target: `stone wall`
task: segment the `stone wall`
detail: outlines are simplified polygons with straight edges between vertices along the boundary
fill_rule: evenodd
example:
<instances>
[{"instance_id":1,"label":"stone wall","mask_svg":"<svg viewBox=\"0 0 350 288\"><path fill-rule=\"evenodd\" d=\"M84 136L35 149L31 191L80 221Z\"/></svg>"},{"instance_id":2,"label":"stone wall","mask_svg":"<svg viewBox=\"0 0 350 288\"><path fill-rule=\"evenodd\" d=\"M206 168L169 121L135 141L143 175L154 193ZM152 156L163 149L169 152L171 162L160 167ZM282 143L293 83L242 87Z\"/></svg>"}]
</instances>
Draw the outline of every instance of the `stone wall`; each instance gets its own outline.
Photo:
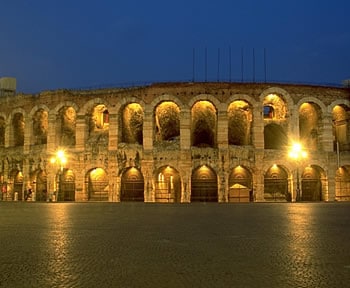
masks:
<instances>
[{"instance_id":1,"label":"stone wall","mask_svg":"<svg viewBox=\"0 0 350 288\"><path fill-rule=\"evenodd\" d=\"M348 123L350 103L348 89L300 85L241 83L163 83L142 87L90 90L68 90L46 91L34 95L24 94L0 96L0 180L3 192L0 198L4 200L25 199L30 188L33 192L31 200L42 201L50 200L103 201L188 202L197 201L245 202L249 191L249 201L298 201L296 188L299 184L305 192L299 198L310 201L350 200L348 167L350 163ZM293 140L303 140L307 145L308 158L297 162L288 157L288 150ZM60 149L64 149L67 162L63 163L55 153ZM52 164L51 158L56 158Z\"/></svg>"}]
</instances>

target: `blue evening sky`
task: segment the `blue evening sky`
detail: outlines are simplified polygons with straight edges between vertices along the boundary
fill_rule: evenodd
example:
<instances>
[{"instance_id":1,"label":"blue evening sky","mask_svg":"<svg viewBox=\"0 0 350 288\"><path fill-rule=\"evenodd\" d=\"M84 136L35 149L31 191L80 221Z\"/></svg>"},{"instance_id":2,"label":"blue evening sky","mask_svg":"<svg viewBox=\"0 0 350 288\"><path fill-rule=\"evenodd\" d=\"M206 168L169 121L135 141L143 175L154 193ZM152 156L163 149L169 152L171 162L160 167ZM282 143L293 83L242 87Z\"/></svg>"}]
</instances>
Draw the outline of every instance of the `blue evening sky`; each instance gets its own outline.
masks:
<instances>
[{"instance_id":1,"label":"blue evening sky","mask_svg":"<svg viewBox=\"0 0 350 288\"><path fill-rule=\"evenodd\" d=\"M17 77L17 91L28 93L65 88L69 89L140 84L145 82L184 81L242 81L264 81L265 76L270 81L324 84L341 84L342 80L350 78L350 1L346 0L269 0L265 1L251 0L170 0L58 0L11 0L0 3L0 77Z\"/></svg>"}]
</instances>

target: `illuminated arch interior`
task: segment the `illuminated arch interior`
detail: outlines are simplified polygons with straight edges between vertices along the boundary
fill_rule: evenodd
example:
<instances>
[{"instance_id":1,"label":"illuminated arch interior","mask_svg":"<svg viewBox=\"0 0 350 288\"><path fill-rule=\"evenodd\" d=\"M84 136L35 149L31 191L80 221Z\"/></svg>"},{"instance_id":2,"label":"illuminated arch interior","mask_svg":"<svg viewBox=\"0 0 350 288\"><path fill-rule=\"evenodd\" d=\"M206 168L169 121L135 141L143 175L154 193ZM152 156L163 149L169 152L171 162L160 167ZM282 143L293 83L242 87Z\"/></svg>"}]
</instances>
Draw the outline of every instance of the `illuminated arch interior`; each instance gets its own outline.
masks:
<instances>
[{"instance_id":1,"label":"illuminated arch interior","mask_svg":"<svg viewBox=\"0 0 350 288\"><path fill-rule=\"evenodd\" d=\"M198 101L193 105L192 110L192 145L199 147L216 147L217 117L217 113L215 108L213 104L208 101Z\"/></svg>"},{"instance_id":2,"label":"illuminated arch interior","mask_svg":"<svg viewBox=\"0 0 350 288\"><path fill-rule=\"evenodd\" d=\"M300 139L309 150L315 150L318 148L321 122L321 116L322 118L321 111L319 106L313 103L303 103L299 109L299 127Z\"/></svg>"},{"instance_id":3,"label":"illuminated arch interior","mask_svg":"<svg viewBox=\"0 0 350 288\"><path fill-rule=\"evenodd\" d=\"M217 175L213 169L205 165L203 165L194 170L192 174L191 189L191 202L199 201L202 202L217 202L218 198Z\"/></svg>"},{"instance_id":4,"label":"illuminated arch interior","mask_svg":"<svg viewBox=\"0 0 350 288\"><path fill-rule=\"evenodd\" d=\"M286 104L283 98L280 96L276 94L270 94L266 96L265 97L263 103L263 111L264 119L267 120L284 120L286 117L287 112Z\"/></svg>"},{"instance_id":5,"label":"illuminated arch interior","mask_svg":"<svg viewBox=\"0 0 350 288\"><path fill-rule=\"evenodd\" d=\"M143 121L144 115L143 110L140 104L136 103L131 103L126 105L123 110L121 116L121 127L120 131L121 137L121 142L125 143L134 144L138 144L142 145L143 141Z\"/></svg>"},{"instance_id":6,"label":"illuminated arch interior","mask_svg":"<svg viewBox=\"0 0 350 288\"><path fill-rule=\"evenodd\" d=\"M251 145L251 130L252 118L253 118L252 114L252 110L248 103L242 100L238 100L233 102L229 105L227 113L228 113L228 140L230 145Z\"/></svg>"},{"instance_id":7,"label":"illuminated arch interior","mask_svg":"<svg viewBox=\"0 0 350 288\"><path fill-rule=\"evenodd\" d=\"M156 141L167 141L172 140L170 141L178 140L180 133L180 109L174 102L166 101L161 103L156 107L155 112L155 127L156 131L155 133L156 137Z\"/></svg>"},{"instance_id":8,"label":"illuminated arch interior","mask_svg":"<svg viewBox=\"0 0 350 288\"><path fill-rule=\"evenodd\" d=\"M48 112L43 109L38 109L33 116L33 128L34 144L46 144L47 142L48 122Z\"/></svg>"},{"instance_id":9,"label":"illuminated arch interior","mask_svg":"<svg viewBox=\"0 0 350 288\"><path fill-rule=\"evenodd\" d=\"M70 106L64 106L59 110L58 114L57 129L57 133L58 137L57 142L62 146L71 146L75 145L76 141L76 112L74 108Z\"/></svg>"}]
</instances>

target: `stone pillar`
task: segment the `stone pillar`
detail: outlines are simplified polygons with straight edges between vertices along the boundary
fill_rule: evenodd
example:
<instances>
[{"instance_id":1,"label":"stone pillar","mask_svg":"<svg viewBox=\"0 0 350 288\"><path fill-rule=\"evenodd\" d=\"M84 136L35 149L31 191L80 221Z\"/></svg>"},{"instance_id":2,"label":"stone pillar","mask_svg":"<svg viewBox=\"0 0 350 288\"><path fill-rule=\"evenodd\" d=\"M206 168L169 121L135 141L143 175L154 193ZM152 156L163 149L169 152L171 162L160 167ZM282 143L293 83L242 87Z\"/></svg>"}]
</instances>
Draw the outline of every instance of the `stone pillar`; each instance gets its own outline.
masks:
<instances>
[{"instance_id":1,"label":"stone pillar","mask_svg":"<svg viewBox=\"0 0 350 288\"><path fill-rule=\"evenodd\" d=\"M33 126L33 122L32 119L29 118L27 114L27 117L25 117L24 137L24 154L28 154L30 150L30 146L32 143Z\"/></svg>"},{"instance_id":2,"label":"stone pillar","mask_svg":"<svg viewBox=\"0 0 350 288\"><path fill-rule=\"evenodd\" d=\"M256 202L263 202L265 201L264 196L264 175L265 173L263 165L264 161L263 160L264 156L264 152L263 150L261 151L256 151L256 155L255 160L256 169L253 178L254 179L253 188L254 197Z\"/></svg>"},{"instance_id":3,"label":"stone pillar","mask_svg":"<svg viewBox=\"0 0 350 288\"><path fill-rule=\"evenodd\" d=\"M56 150L59 142L57 138L58 138L56 134L57 130L57 115L55 114L51 114L50 112L48 119L48 125L47 144L47 151L52 152Z\"/></svg>"},{"instance_id":4,"label":"stone pillar","mask_svg":"<svg viewBox=\"0 0 350 288\"><path fill-rule=\"evenodd\" d=\"M149 151L153 150L153 111L151 107L146 107L144 115L143 130L143 146L145 151L149 150Z\"/></svg>"},{"instance_id":5,"label":"stone pillar","mask_svg":"<svg viewBox=\"0 0 350 288\"><path fill-rule=\"evenodd\" d=\"M80 151L84 151L85 145L85 143L87 136L86 134L88 133L86 125L85 116L86 115L82 115L78 114L76 120L76 132L75 130L76 136L76 150Z\"/></svg>"},{"instance_id":6,"label":"stone pillar","mask_svg":"<svg viewBox=\"0 0 350 288\"><path fill-rule=\"evenodd\" d=\"M253 135L253 146L257 149L264 149L264 121L262 112L262 108L259 103L258 105L255 105L253 113L253 125L252 129Z\"/></svg>"},{"instance_id":7,"label":"stone pillar","mask_svg":"<svg viewBox=\"0 0 350 288\"><path fill-rule=\"evenodd\" d=\"M227 149L228 145L228 126L227 111L221 110L221 108L218 112L217 134L217 146L220 150L220 148Z\"/></svg>"},{"instance_id":8,"label":"stone pillar","mask_svg":"<svg viewBox=\"0 0 350 288\"><path fill-rule=\"evenodd\" d=\"M190 110L186 109L185 111L185 109L181 111L180 118L180 149L183 150L189 150L191 146L191 115Z\"/></svg>"},{"instance_id":9,"label":"stone pillar","mask_svg":"<svg viewBox=\"0 0 350 288\"><path fill-rule=\"evenodd\" d=\"M110 151L114 151L117 150L118 146L118 116L119 115L110 113L109 116L109 149Z\"/></svg>"},{"instance_id":10,"label":"stone pillar","mask_svg":"<svg viewBox=\"0 0 350 288\"><path fill-rule=\"evenodd\" d=\"M155 202L155 198L153 186L153 174L152 167L153 162L149 160L142 160L141 169L142 174L144 178L144 202Z\"/></svg>"},{"instance_id":11,"label":"stone pillar","mask_svg":"<svg viewBox=\"0 0 350 288\"><path fill-rule=\"evenodd\" d=\"M85 181L85 173L86 173L85 169L79 169L81 170L77 170L75 176L75 187L76 189L75 200L79 202L80 201L88 201L89 197Z\"/></svg>"},{"instance_id":12,"label":"stone pillar","mask_svg":"<svg viewBox=\"0 0 350 288\"><path fill-rule=\"evenodd\" d=\"M34 182L33 184L33 179L31 179L30 174L31 173L30 168L30 164L28 159L23 159L22 166L23 181L23 185L21 193L22 193L22 199L24 199L24 191L29 189L29 187L32 191L32 201L35 201L36 199L36 186Z\"/></svg>"},{"instance_id":13,"label":"stone pillar","mask_svg":"<svg viewBox=\"0 0 350 288\"><path fill-rule=\"evenodd\" d=\"M322 118L322 127L320 135L321 149L326 152L333 152L333 142L334 138L333 133L333 128L332 117L331 113L325 113Z\"/></svg>"},{"instance_id":14,"label":"stone pillar","mask_svg":"<svg viewBox=\"0 0 350 288\"><path fill-rule=\"evenodd\" d=\"M336 165L330 165L328 169L328 190L326 194L327 195L322 195L324 201L335 201L336 191L336 172L337 168Z\"/></svg>"}]
</instances>

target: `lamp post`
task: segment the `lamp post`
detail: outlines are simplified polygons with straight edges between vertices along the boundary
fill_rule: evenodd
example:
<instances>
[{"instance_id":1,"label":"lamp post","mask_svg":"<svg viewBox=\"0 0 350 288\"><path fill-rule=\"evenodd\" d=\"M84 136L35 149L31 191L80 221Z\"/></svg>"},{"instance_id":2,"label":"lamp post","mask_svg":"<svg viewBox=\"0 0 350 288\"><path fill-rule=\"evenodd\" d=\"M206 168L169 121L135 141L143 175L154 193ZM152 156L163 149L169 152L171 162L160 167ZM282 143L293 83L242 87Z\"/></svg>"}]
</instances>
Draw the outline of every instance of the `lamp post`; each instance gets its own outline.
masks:
<instances>
[{"instance_id":1,"label":"lamp post","mask_svg":"<svg viewBox=\"0 0 350 288\"><path fill-rule=\"evenodd\" d=\"M300 162L301 160L306 158L307 156L307 152L305 151L300 143L293 143L293 144L290 151L289 152L289 157L296 161L297 167L297 171L296 169L297 175L296 174L297 178L296 197L296 200L297 202L301 200L300 180L299 171Z\"/></svg>"},{"instance_id":2,"label":"lamp post","mask_svg":"<svg viewBox=\"0 0 350 288\"><path fill-rule=\"evenodd\" d=\"M64 150L58 150L55 155L51 158L50 162L57 165L59 169L58 172L58 178L57 193L56 197L57 201L60 200L61 200L62 188L62 183L63 171L64 167L67 162L67 158L66 158ZM64 197L62 197L63 199L64 201Z\"/></svg>"}]
</instances>

